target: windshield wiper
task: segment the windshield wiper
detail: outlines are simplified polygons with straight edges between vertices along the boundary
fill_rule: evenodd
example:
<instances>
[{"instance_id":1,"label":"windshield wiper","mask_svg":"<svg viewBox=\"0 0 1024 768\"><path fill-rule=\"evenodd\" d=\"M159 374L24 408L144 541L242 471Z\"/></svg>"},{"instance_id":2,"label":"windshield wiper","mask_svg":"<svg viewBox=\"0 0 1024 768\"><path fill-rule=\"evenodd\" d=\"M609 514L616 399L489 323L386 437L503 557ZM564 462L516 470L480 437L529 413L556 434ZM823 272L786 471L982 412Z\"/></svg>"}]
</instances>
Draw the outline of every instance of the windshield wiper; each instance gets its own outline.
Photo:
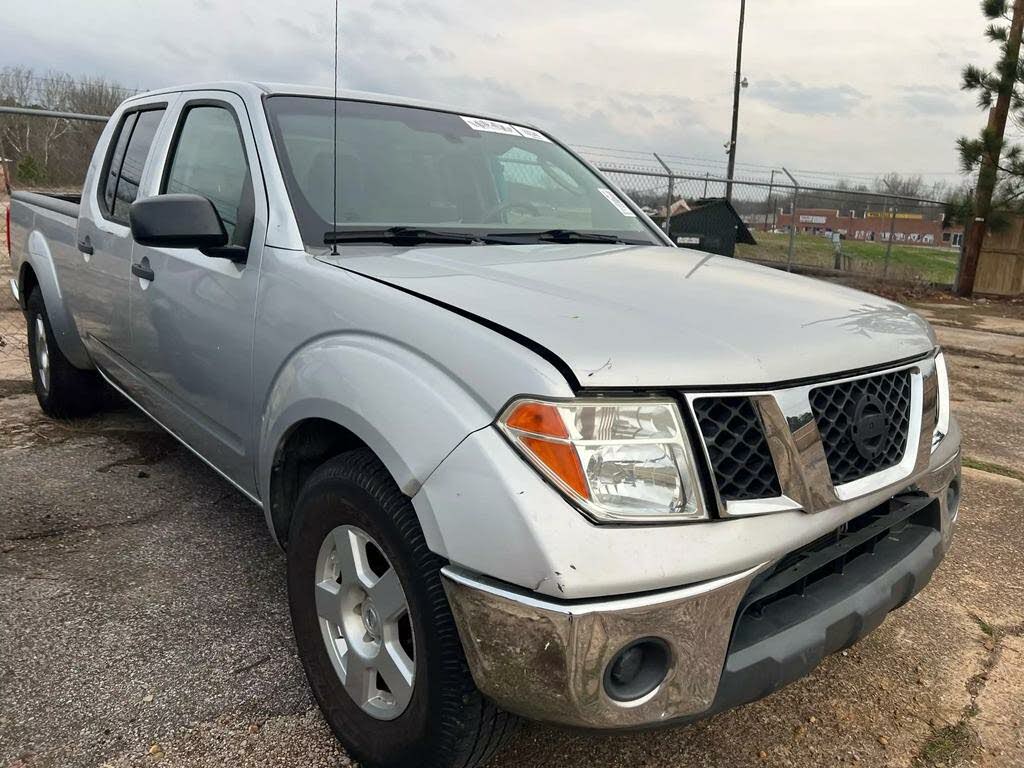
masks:
<instances>
[{"instance_id":1,"label":"windshield wiper","mask_svg":"<svg viewBox=\"0 0 1024 768\"><path fill-rule=\"evenodd\" d=\"M434 243L471 244L480 242L480 237L470 233L434 230L407 226L396 226L383 229L341 229L324 233L324 244L328 245L340 243L385 243L397 245L412 245Z\"/></svg>"},{"instance_id":2,"label":"windshield wiper","mask_svg":"<svg viewBox=\"0 0 1024 768\"><path fill-rule=\"evenodd\" d=\"M626 239L616 235L594 232L581 231L565 229L552 229L541 231L501 232L488 233L483 239L489 243L503 243L512 244L526 241L564 243L596 243L627 244L651 244L644 241Z\"/></svg>"}]
</instances>

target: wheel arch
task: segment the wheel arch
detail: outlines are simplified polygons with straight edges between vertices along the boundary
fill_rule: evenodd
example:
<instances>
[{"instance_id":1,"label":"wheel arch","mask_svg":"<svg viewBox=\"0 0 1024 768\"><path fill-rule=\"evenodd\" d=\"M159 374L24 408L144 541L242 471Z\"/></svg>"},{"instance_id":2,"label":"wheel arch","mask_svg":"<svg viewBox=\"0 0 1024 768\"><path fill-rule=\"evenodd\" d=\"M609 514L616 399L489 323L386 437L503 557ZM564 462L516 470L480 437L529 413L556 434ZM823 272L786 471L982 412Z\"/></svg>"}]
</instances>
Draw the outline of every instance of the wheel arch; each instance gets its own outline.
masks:
<instances>
[{"instance_id":1,"label":"wheel arch","mask_svg":"<svg viewBox=\"0 0 1024 768\"><path fill-rule=\"evenodd\" d=\"M32 292L39 284L38 278L31 264L26 260L21 266L18 279L19 303L22 309L27 308L28 298Z\"/></svg>"},{"instance_id":2,"label":"wheel arch","mask_svg":"<svg viewBox=\"0 0 1024 768\"><path fill-rule=\"evenodd\" d=\"M331 459L343 453L368 446L350 430L328 419L314 417L302 420L292 426L282 437L275 451L271 467L268 500L269 520L274 536L282 546L287 546L288 534L295 505L302 487L315 470Z\"/></svg>"},{"instance_id":3,"label":"wheel arch","mask_svg":"<svg viewBox=\"0 0 1024 768\"><path fill-rule=\"evenodd\" d=\"M19 271L19 289L24 307L27 307L28 299L35 287L40 290L54 336L61 351L72 365L83 370L91 370L95 367L83 343L60 286L48 243L40 232L34 230L28 238L28 254Z\"/></svg>"},{"instance_id":4,"label":"wheel arch","mask_svg":"<svg viewBox=\"0 0 1024 768\"><path fill-rule=\"evenodd\" d=\"M257 468L257 480L264 503L268 526L281 546L287 545L288 527L301 483L313 469L340 452L366 446L386 468L400 491L411 499L433 471L470 433L490 424L495 415L469 391L465 384L417 351L389 340L361 334L343 334L317 339L293 354L278 371L261 411ZM434 516L417 512L429 547L437 554L446 554Z\"/></svg>"}]
</instances>

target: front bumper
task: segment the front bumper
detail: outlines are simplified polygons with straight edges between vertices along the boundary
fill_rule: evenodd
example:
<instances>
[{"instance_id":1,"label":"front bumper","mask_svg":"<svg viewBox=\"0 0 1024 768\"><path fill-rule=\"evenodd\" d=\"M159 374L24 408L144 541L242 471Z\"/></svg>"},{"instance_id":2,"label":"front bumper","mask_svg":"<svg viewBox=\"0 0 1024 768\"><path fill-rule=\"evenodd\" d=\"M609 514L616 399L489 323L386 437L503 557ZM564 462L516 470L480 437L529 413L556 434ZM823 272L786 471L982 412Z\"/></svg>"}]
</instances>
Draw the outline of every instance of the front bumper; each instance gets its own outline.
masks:
<instances>
[{"instance_id":1,"label":"front bumper","mask_svg":"<svg viewBox=\"0 0 1024 768\"><path fill-rule=\"evenodd\" d=\"M444 582L474 679L481 690L503 708L532 719L594 729L635 728L696 719L757 699L810 672L824 657L854 643L881 623L886 614L914 596L927 583L949 546L959 498L960 453L863 516L863 523L844 527L834 543L824 540L778 561L688 587L608 600L557 601L450 567L444 569ZM621 702L607 695L606 671L622 649L643 638L662 639L670 651L667 672L656 689L635 701Z\"/></svg>"}]
</instances>

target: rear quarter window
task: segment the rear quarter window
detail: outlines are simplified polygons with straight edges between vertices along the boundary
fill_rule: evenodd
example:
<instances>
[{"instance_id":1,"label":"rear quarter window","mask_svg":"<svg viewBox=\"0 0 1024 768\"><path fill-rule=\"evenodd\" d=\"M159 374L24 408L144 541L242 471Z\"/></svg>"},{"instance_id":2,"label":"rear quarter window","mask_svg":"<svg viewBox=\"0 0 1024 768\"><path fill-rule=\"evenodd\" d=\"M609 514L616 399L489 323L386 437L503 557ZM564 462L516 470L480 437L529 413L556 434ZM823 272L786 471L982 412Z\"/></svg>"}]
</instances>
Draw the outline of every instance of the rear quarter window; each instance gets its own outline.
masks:
<instances>
[{"instance_id":1,"label":"rear quarter window","mask_svg":"<svg viewBox=\"0 0 1024 768\"><path fill-rule=\"evenodd\" d=\"M127 144L138 113L134 111L123 118L106 165L106 171L100 183L99 195L104 212L109 215L113 208L114 196Z\"/></svg>"},{"instance_id":2,"label":"rear quarter window","mask_svg":"<svg viewBox=\"0 0 1024 768\"><path fill-rule=\"evenodd\" d=\"M112 214L115 219L127 221L128 217L128 210L137 197L142 176L155 135L164 114L164 109L140 112L132 131L125 153L114 199Z\"/></svg>"},{"instance_id":3,"label":"rear quarter window","mask_svg":"<svg viewBox=\"0 0 1024 768\"><path fill-rule=\"evenodd\" d=\"M98 191L99 203L104 216L117 222L126 223L128 219L128 211L137 196L142 176L156 132L166 110L162 108L132 111L124 116L114 141Z\"/></svg>"}]
</instances>

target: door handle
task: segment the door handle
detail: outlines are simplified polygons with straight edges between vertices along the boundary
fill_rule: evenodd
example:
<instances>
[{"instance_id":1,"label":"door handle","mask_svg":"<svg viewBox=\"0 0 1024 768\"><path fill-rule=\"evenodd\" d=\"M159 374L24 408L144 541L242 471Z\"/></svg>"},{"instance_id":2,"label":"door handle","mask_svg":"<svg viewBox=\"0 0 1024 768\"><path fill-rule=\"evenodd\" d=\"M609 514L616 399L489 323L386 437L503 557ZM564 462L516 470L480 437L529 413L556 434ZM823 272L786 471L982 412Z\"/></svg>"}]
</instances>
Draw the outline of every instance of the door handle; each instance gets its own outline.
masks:
<instances>
[{"instance_id":1,"label":"door handle","mask_svg":"<svg viewBox=\"0 0 1024 768\"><path fill-rule=\"evenodd\" d=\"M95 252L89 236L85 236L82 240L78 241L77 246L80 252L87 255L91 255Z\"/></svg>"},{"instance_id":2,"label":"door handle","mask_svg":"<svg viewBox=\"0 0 1024 768\"><path fill-rule=\"evenodd\" d=\"M148 265L148 263L132 263L131 270L132 274L141 279L149 281L153 281L155 277L153 270Z\"/></svg>"}]
</instances>

